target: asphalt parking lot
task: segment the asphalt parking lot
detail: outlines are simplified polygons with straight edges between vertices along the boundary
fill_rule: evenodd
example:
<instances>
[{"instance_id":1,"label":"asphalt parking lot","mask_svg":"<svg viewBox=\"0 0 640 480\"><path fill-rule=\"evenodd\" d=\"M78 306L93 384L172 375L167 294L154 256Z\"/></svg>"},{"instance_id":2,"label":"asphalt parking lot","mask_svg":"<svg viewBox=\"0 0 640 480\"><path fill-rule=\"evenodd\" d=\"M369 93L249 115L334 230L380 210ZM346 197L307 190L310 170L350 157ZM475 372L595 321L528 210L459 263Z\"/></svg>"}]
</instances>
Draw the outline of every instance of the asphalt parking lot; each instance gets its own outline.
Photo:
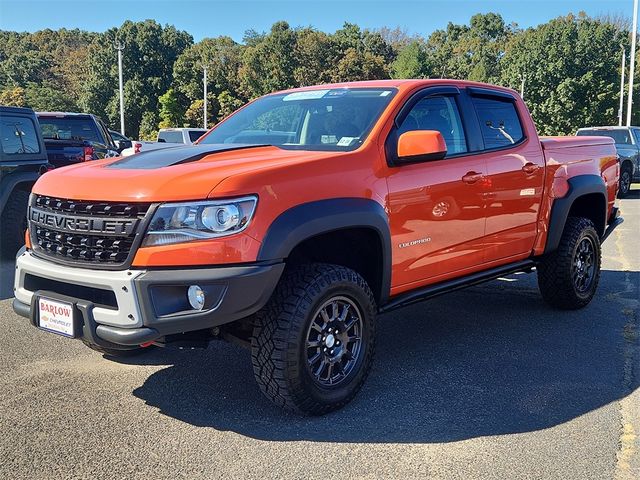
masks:
<instances>
[{"instance_id":1,"label":"asphalt parking lot","mask_svg":"<svg viewBox=\"0 0 640 480\"><path fill-rule=\"evenodd\" d=\"M546 307L538 294L535 275L515 275L394 312L379 318L377 355L371 377L355 401L341 411L319 418L303 418L286 414L263 399L252 377L249 352L217 341L206 350L189 352L157 349L127 362L110 360L84 347L81 343L36 330L12 312L8 299L0 303L0 478L317 478L546 478L569 479L640 478L640 350L638 336L640 291L640 191L637 184L631 198L620 202L625 221L605 244L601 283L595 300L583 311L559 312ZM5 264L1 269L6 297L13 266Z\"/></svg>"}]
</instances>

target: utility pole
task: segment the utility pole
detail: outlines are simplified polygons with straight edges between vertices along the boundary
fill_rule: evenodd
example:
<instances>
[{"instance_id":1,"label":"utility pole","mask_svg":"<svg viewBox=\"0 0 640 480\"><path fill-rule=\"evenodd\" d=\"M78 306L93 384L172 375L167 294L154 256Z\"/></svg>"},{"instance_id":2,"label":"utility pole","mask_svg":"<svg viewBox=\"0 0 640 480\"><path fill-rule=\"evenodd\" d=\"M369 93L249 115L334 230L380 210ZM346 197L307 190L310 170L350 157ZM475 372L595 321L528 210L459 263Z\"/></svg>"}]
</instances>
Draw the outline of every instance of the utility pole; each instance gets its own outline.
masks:
<instances>
[{"instance_id":1,"label":"utility pole","mask_svg":"<svg viewBox=\"0 0 640 480\"><path fill-rule=\"evenodd\" d=\"M636 43L638 32L637 28L638 24L638 0L634 0L633 26L632 27L632 39L630 63L629 84L626 125L631 126L633 95L633 88L635 69Z\"/></svg>"},{"instance_id":2,"label":"utility pole","mask_svg":"<svg viewBox=\"0 0 640 480\"><path fill-rule=\"evenodd\" d=\"M625 70L626 66L626 51L623 47L622 51L621 72L620 92L619 109L618 113L619 123L618 125L621 126L623 125L623 119L624 97Z\"/></svg>"},{"instance_id":3,"label":"utility pole","mask_svg":"<svg viewBox=\"0 0 640 480\"><path fill-rule=\"evenodd\" d=\"M114 43L114 48L116 48L118 52L119 85L120 112L120 121L121 133L124 137L125 133L124 112L124 101L123 80L122 57L122 53L125 47L125 44L119 40L115 40Z\"/></svg>"},{"instance_id":4,"label":"utility pole","mask_svg":"<svg viewBox=\"0 0 640 480\"><path fill-rule=\"evenodd\" d=\"M204 66L203 82L204 96L203 101L204 99L204 109L203 107L204 113L204 128L207 129L207 95L208 91L207 78L207 68L208 67Z\"/></svg>"}]
</instances>

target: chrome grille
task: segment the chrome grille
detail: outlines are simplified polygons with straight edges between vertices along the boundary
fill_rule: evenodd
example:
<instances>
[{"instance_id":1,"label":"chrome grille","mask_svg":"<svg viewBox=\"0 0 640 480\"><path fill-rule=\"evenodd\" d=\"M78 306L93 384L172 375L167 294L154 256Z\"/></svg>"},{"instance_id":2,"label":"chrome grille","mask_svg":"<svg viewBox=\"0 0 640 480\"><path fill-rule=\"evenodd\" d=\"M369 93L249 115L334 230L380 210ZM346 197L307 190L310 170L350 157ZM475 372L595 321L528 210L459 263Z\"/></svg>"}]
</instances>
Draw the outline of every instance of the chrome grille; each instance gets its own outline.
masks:
<instances>
[{"instance_id":1,"label":"chrome grille","mask_svg":"<svg viewBox=\"0 0 640 480\"><path fill-rule=\"evenodd\" d=\"M85 263L95 266L115 267L124 265L129 259L132 253L145 216L151 205L147 203L137 203L133 204L113 202L99 202L81 201L41 196L33 196L30 207L29 222L33 249L37 253L66 262Z\"/></svg>"}]
</instances>

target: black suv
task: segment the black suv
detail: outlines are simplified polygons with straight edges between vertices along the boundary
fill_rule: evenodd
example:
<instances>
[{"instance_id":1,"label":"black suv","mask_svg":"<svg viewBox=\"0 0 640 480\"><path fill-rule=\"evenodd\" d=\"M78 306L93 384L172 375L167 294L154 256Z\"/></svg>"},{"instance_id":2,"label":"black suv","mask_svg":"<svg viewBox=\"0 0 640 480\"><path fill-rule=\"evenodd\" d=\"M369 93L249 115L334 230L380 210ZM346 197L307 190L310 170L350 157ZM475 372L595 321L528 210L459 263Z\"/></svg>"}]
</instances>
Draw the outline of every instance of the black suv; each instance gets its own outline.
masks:
<instances>
[{"instance_id":1,"label":"black suv","mask_svg":"<svg viewBox=\"0 0 640 480\"><path fill-rule=\"evenodd\" d=\"M33 110L25 108L9 107L0 106L0 259L7 260L13 260L17 251L24 243L24 232L26 228L26 218L29 193L38 176L48 169L47 155L36 115Z\"/></svg>"}]
</instances>

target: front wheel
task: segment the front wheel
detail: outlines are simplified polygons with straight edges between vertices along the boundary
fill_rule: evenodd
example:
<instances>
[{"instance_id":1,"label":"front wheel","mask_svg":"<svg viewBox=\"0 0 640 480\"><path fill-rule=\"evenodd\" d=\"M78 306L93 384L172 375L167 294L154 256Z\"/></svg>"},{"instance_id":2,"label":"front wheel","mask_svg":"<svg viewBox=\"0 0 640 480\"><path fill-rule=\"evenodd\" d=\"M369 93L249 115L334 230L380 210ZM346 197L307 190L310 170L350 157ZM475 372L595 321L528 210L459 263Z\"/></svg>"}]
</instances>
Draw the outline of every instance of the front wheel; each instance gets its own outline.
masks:
<instances>
[{"instance_id":1,"label":"front wheel","mask_svg":"<svg viewBox=\"0 0 640 480\"><path fill-rule=\"evenodd\" d=\"M340 408L353 399L363 384L371 367L374 349L375 301L369 286L359 274L345 267L325 264L312 264L299 267L285 274L268 304L256 315L254 329L251 341L254 375L263 394L277 405L295 412L313 415L320 415Z\"/></svg>"},{"instance_id":2,"label":"front wheel","mask_svg":"<svg viewBox=\"0 0 640 480\"><path fill-rule=\"evenodd\" d=\"M537 268L539 288L545 301L556 308L565 309L577 309L586 306L591 300L595 294L599 280L601 263L601 249L600 240L593 223L589 219L577 217L568 217L558 249L543 259Z\"/></svg>"}]
</instances>

